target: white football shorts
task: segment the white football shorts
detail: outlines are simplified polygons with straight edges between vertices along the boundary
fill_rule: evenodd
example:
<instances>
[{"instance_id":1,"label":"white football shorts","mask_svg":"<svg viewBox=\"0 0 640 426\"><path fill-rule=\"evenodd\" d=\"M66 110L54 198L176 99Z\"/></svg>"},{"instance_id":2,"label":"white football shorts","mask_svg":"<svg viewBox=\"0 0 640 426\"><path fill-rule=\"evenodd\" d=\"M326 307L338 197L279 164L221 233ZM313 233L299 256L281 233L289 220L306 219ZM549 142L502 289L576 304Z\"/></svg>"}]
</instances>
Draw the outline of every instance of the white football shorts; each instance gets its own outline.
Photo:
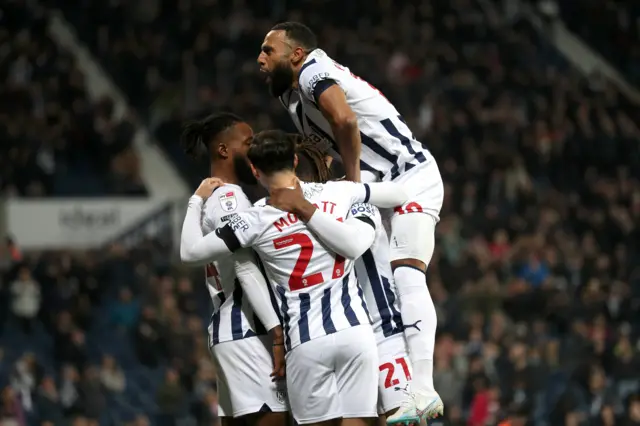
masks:
<instances>
[{"instance_id":1,"label":"white football shorts","mask_svg":"<svg viewBox=\"0 0 640 426\"><path fill-rule=\"evenodd\" d=\"M306 342L296 347L287 354L287 382L292 414L298 424L309 424L339 418L377 418L378 374L378 358L374 334L370 325L360 325Z\"/></svg>"},{"instance_id":2,"label":"white football shorts","mask_svg":"<svg viewBox=\"0 0 640 426\"><path fill-rule=\"evenodd\" d=\"M268 336L255 336L239 340L224 342L213 346L211 350L217 369L217 377L219 412L219 417L237 417L260 412L282 412L289 411L285 381L272 382L270 375L273 369L273 362L270 349L271 341Z\"/></svg>"},{"instance_id":3,"label":"white football shorts","mask_svg":"<svg viewBox=\"0 0 640 426\"><path fill-rule=\"evenodd\" d=\"M383 414L400 407L401 403L407 398L407 386L411 380L412 372L412 367L407 348L405 338L403 334L396 334L379 342L378 347L379 364L378 395L378 413Z\"/></svg>"},{"instance_id":4,"label":"white football shorts","mask_svg":"<svg viewBox=\"0 0 640 426\"><path fill-rule=\"evenodd\" d=\"M435 226L438 221L444 198L444 188L442 179L436 161L428 163L416 166L408 172L404 173L393 182L402 183L409 196L409 200L404 204L394 209L391 219L391 232L390 236L391 260L395 260L408 258L420 260L428 265L433 254Z\"/></svg>"}]
</instances>

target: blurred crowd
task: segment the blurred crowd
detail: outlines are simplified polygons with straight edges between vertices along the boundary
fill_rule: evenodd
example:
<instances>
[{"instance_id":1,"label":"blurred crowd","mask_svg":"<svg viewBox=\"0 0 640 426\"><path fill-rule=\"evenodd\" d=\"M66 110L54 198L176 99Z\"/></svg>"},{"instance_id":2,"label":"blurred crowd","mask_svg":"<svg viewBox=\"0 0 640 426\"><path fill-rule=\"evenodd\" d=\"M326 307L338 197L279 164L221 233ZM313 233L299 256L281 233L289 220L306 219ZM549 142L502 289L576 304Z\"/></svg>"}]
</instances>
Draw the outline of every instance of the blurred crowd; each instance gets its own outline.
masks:
<instances>
[{"instance_id":1,"label":"blurred crowd","mask_svg":"<svg viewBox=\"0 0 640 426\"><path fill-rule=\"evenodd\" d=\"M46 10L30 6L24 0L7 0L0 7L0 139L0 193L33 197L56 195L63 196L112 194L125 195L145 195L146 191L139 175L138 159L131 145L135 128L130 120L115 120L113 100L106 98L93 102L88 95L84 76L69 53L61 50L48 36Z\"/></svg>"},{"instance_id":2,"label":"blurred crowd","mask_svg":"<svg viewBox=\"0 0 640 426\"><path fill-rule=\"evenodd\" d=\"M444 177L446 192L436 251L429 273L429 288L438 308L439 332L436 348L436 386L446 403L444 425L493 426L508 417L513 425L640 426L640 172L640 109L601 76L581 76L525 20L503 21L495 3L476 0L387 1L285 0L266 2L251 0L110 1L46 0L47 6L60 8L98 60L127 95L139 119L155 130L156 138L193 185L206 175L206 165L192 167L176 146L182 120L196 111L225 109L240 114L259 128L292 128L283 110L269 95L257 72L256 58L264 34L273 23L285 19L303 20L317 32L323 49L384 92L406 118L417 137L434 153ZM7 380L0 416L57 422L34 412L33 400L49 393L58 395L51 412L76 416L63 394L71 381L79 395L102 395L80 405L84 417L103 420L104 406L128 419L146 412L135 424L190 419L209 426L215 414L214 372L207 358L203 321L206 310L193 295L203 290L198 276L192 281L170 269L168 251L149 243L129 254L114 246L108 253L57 254L29 260L23 269L18 246L8 244L0 264L13 266L3 280L7 316L5 334L20 337L35 332L51 340L52 360L45 360L46 350L7 357L8 346L1 365ZM59 150L87 162L94 151ZM77 143L98 143L83 133L74 133ZM153 393L130 406L139 388ZM104 369L125 373L105 381ZM70 115L74 104L57 110ZM93 386L94 394L76 389ZM99 118L101 108L89 108Z\"/></svg>"},{"instance_id":3,"label":"blurred crowd","mask_svg":"<svg viewBox=\"0 0 640 426\"><path fill-rule=\"evenodd\" d=\"M636 88L640 88L640 3L633 0L589 0L583 1L559 0L560 13L568 28L584 39L601 55L611 62Z\"/></svg>"},{"instance_id":4,"label":"blurred crowd","mask_svg":"<svg viewBox=\"0 0 640 426\"><path fill-rule=\"evenodd\" d=\"M126 250L117 245L88 253L44 253L23 255L13 241L6 241L0 251L0 426L118 425L143 426L214 425L217 411L215 371L208 352L206 332L203 322L209 307L203 286L193 286L191 277L173 269L169 257L172 247L149 240L133 250Z\"/></svg>"}]
</instances>

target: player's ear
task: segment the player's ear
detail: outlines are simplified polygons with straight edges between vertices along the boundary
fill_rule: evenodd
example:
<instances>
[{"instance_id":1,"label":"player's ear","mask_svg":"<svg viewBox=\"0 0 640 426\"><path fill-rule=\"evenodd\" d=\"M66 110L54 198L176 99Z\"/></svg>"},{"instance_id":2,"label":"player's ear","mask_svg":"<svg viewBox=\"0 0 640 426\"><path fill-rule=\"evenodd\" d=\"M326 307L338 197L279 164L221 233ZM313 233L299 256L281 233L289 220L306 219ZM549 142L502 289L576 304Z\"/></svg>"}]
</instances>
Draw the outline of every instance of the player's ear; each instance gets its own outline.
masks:
<instances>
[{"instance_id":1,"label":"player's ear","mask_svg":"<svg viewBox=\"0 0 640 426\"><path fill-rule=\"evenodd\" d=\"M301 48L303 47L297 47L292 50L291 57L291 62L295 65L297 65L301 63L301 61L304 61L304 57L305 53L304 49Z\"/></svg>"},{"instance_id":2,"label":"player's ear","mask_svg":"<svg viewBox=\"0 0 640 426\"><path fill-rule=\"evenodd\" d=\"M252 173L257 180L261 179L260 178L260 174L259 172L252 163L249 163L251 168Z\"/></svg>"},{"instance_id":3,"label":"player's ear","mask_svg":"<svg viewBox=\"0 0 640 426\"><path fill-rule=\"evenodd\" d=\"M298 166L298 158L297 154L294 154L294 156L293 169L296 170Z\"/></svg>"},{"instance_id":4,"label":"player's ear","mask_svg":"<svg viewBox=\"0 0 640 426\"><path fill-rule=\"evenodd\" d=\"M228 158L229 154L229 151L227 145L224 143L219 143L217 147L217 151L218 155L222 158Z\"/></svg>"}]
</instances>

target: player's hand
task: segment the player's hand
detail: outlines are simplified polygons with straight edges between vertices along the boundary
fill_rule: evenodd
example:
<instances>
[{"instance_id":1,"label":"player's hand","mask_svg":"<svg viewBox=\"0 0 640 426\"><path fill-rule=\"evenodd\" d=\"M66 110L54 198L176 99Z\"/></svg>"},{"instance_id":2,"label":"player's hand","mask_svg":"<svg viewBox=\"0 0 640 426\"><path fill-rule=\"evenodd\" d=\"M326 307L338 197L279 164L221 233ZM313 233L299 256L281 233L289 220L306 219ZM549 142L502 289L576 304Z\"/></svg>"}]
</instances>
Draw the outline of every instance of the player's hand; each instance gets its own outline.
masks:
<instances>
[{"instance_id":1,"label":"player's hand","mask_svg":"<svg viewBox=\"0 0 640 426\"><path fill-rule=\"evenodd\" d=\"M195 192L195 194L205 200L210 197L214 190L219 187L224 185L224 183L221 179L217 178L207 178L202 181L200 185Z\"/></svg>"},{"instance_id":2,"label":"player's hand","mask_svg":"<svg viewBox=\"0 0 640 426\"><path fill-rule=\"evenodd\" d=\"M271 374L272 381L282 380L285 376L285 347L283 343L275 344L275 342L272 346L272 352L274 364L272 373Z\"/></svg>"},{"instance_id":3,"label":"player's hand","mask_svg":"<svg viewBox=\"0 0 640 426\"><path fill-rule=\"evenodd\" d=\"M280 210L297 214L308 202L305 198L299 181L297 180L294 188L281 188L270 191L268 202L268 204Z\"/></svg>"}]
</instances>

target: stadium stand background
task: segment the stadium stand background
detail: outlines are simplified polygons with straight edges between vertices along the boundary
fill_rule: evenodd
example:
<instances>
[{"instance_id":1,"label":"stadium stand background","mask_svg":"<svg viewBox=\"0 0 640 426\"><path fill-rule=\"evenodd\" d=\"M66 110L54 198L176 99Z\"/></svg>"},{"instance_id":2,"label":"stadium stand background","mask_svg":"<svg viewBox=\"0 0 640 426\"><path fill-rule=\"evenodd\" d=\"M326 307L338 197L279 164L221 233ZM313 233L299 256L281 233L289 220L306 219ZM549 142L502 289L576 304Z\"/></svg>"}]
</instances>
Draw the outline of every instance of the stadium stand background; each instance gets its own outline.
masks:
<instances>
[{"instance_id":1,"label":"stadium stand background","mask_svg":"<svg viewBox=\"0 0 640 426\"><path fill-rule=\"evenodd\" d=\"M268 96L254 63L265 32L274 22L285 19L303 20L318 32L323 49L384 92L408 120L417 137L435 154L445 179L446 195L429 282L439 315L435 381L446 405L446 418L432 424L484 426L509 418L512 425L640 425L640 139L638 106L602 75L581 75L535 27L516 13L502 14L502 2L477 0L359 1L158 0L94 2L82 0L7 0L1 4L1 187L9 205L15 197L92 197L107 201L118 195L139 199L149 192L140 171L140 152L132 143L133 126L146 126L191 187L206 175L206 164L195 166L180 153L177 142L181 120L197 111L226 109L244 116L258 128L292 128L280 106ZM25 250L19 238L7 238L0 247L0 425L210 425L216 422L215 372L208 357L204 327L210 306L198 272L186 271L174 263L171 236L176 227L163 208L99 245L85 249ZM559 1L560 17L637 86L637 6L632 2L573 2ZM72 53L55 45L46 29L57 9L126 97L131 108L123 119L114 119L114 98L91 100L86 82Z\"/></svg>"}]
</instances>

